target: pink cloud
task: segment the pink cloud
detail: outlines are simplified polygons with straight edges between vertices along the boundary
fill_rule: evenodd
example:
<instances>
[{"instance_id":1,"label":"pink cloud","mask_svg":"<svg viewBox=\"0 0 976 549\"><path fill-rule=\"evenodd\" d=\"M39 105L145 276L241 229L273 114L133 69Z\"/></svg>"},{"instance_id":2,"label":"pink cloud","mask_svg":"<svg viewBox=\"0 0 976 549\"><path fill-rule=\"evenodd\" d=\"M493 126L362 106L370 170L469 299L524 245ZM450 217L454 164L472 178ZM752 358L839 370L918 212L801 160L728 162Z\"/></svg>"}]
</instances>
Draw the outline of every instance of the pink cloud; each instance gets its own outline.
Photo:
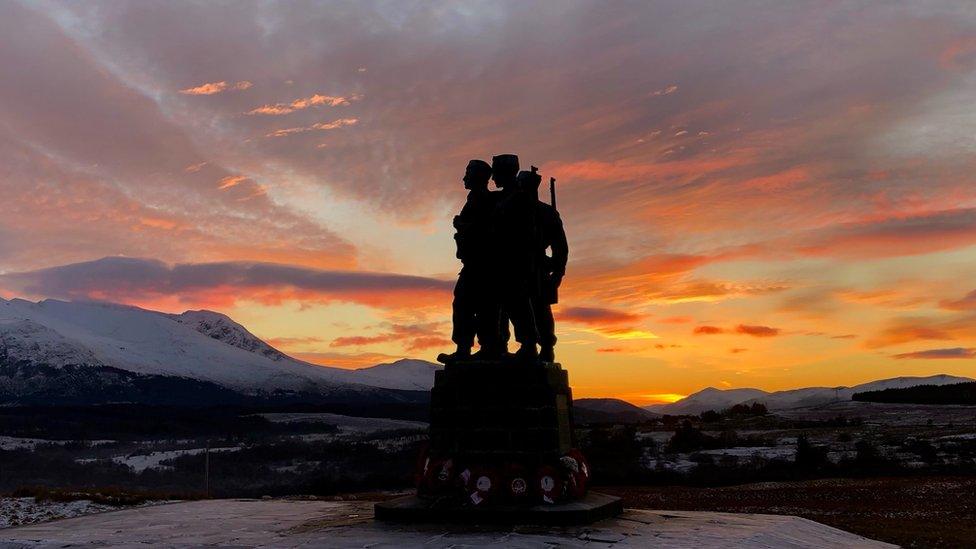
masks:
<instances>
[{"instance_id":1,"label":"pink cloud","mask_svg":"<svg viewBox=\"0 0 976 549\"><path fill-rule=\"evenodd\" d=\"M227 262L168 265L154 260L116 257L37 270L0 275L0 287L19 295L73 299L96 299L146 305L164 302L208 308L226 308L244 300L273 305L289 302L321 303L338 302L355 303L383 309L423 308L448 302L453 281L390 273L325 270L291 265L251 262Z\"/></svg>"},{"instance_id":2,"label":"pink cloud","mask_svg":"<svg viewBox=\"0 0 976 549\"><path fill-rule=\"evenodd\" d=\"M898 354L892 356L897 359L969 359L976 358L976 348L947 348L943 349L934 349Z\"/></svg>"}]
</instances>

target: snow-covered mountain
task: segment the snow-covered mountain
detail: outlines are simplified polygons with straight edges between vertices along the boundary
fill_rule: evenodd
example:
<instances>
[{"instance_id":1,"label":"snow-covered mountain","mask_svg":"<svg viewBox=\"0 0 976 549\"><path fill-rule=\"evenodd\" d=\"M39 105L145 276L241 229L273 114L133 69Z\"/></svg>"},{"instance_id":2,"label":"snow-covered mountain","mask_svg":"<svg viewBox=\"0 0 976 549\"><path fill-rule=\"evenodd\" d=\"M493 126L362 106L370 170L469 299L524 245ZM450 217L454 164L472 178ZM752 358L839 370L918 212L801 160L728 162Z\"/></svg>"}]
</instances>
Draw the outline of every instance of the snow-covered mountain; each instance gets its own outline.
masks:
<instances>
[{"instance_id":1,"label":"snow-covered mountain","mask_svg":"<svg viewBox=\"0 0 976 549\"><path fill-rule=\"evenodd\" d=\"M439 364L417 359L404 358L391 363L384 363L373 366L351 370L316 365L331 382L352 383L389 389L429 391L433 386L435 372L443 367ZM278 350L251 333L246 328L222 313L204 310L187 311L178 315L169 315L178 322L183 323L212 338L247 351L260 354L274 361L295 361L297 360Z\"/></svg>"},{"instance_id":2,"label":"snow-covered mountain","mask_svg":"<svg viewBox=\"0 0 976 549\"><path fill-rule=\"evenodd\" d=\"M127 384L145 391L148 383L155 392L164 379L169 383L176 379L195 380L197 389L204 387L255 396L305 395L341 401L416 399L418 395L402 394L394 389L418 390L417 364L408 364L401 370L395 367L357 371L319 366L294 359L267 344L225 315L208 311L194 311L173 315L118 304L48 300L35 303L20 299L0 300L0 401L16 399L17 391L34 390L44 394L53 387L63 387L65 377L84 376L76 380L96 391L99 376L121 387Z\"/></svg>"},{"instance_id":3,"label":"snow-covered mountain","mask_svg":"<svg viewBox=\"0 0 976 549\"><path fill-rule=\"evenodd\" d=\"M900 377L870 382L850 387L816 387L772 392L768 392L757 389L735 389L723 390L710 387L671 404L649 406L645 409L664 414L699 414L708 410L719 411L741 403L745 404L762 403L770 410L784 410L818 406L836 402L849 401L855 393L893 388L902 388L923 385L942 385L974 381L970 378L940 374L926 377Z\"/></svg>"},{"instance_id":4,"label":"snow-covered mountain","mask_svg":"<svg viewBox=\"0 0 976 549\"><path fill-rule=\"evenodd\" d=\"M386 363L360 369L349 371L350 378L356 380L356 382L384 388L395 389L428 391L433 387L435 372L442 368L441 365L422 360L412 359L401 359L392 363Z\"/></svg>"},{"instance_id":5,"label":"snow-covered mountain","mask_svg":"<svg viewBox=\"0 0 976 549\"><path fill-rule=\"evenodd\" d=\"M204 310L189 311L176 315L168 315L176 321L193 327L196 331L222 342L247 351L260 354L274 361L286 360L291 358L252 334L245 328L222 313Z\"/></svg>"}]
</instances>

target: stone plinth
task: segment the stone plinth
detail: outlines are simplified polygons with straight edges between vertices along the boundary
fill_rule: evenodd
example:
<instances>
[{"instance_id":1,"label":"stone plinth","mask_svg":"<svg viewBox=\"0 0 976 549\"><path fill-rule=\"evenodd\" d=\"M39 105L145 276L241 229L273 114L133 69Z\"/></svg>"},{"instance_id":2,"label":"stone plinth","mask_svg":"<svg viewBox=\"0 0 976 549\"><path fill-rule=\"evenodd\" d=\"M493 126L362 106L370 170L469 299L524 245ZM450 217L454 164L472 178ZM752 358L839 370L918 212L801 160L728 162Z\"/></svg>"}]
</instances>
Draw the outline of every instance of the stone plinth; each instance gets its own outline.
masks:
<instances>
[{"instance_id":1,"label":"stone plinth","mask_svg":"<svg viewBox=\"0 0 976 549\"><path fill-rule=\"evenodd\" d=\"M207 500L134 508L16 528L0 529L0 547L32 548L37 547L264 547L293 548L431 547L435 546L529 548L552 547L590 549L594 547L694 549L728 548L767 549L771 547L892 549L896 546L873 541L798 517L679 511L627 511L624 515L589 526L547 526L543 527L497 526L482 528L374 521L370 502L351 502L237 499L233 500Z\"/></svg>"},{"instance_id":2,"label":"stone plinth","mask_svg":"<svg viewBox=\"0 0 976 549\"><path fill-rule=\"evenodd\" d=\"M524 505L506 504L481 507L468 507L446 504L413 496L402 497L374 504L375 519L396 522L421 523L500 524L579 525L589 524L605 519L615 517L623 512L623 505L620 498L590 491L584 498L555 505L538 504L534 505Z\"/></svg>"},{"instance_id":3,"label":"stone plinth","mask_svg":"<svg viewBox=\"0 0 976 549\"><path fill-rule=\"evenodd\" d=\"M572 448L572 397L567 374L558 364L521 365L507 361L471 361L450 364L437 373L431 395L431 420L430 427L431 455L484 463L518 462L529 466L558 459Z\"/></svg>"}]
</instances>

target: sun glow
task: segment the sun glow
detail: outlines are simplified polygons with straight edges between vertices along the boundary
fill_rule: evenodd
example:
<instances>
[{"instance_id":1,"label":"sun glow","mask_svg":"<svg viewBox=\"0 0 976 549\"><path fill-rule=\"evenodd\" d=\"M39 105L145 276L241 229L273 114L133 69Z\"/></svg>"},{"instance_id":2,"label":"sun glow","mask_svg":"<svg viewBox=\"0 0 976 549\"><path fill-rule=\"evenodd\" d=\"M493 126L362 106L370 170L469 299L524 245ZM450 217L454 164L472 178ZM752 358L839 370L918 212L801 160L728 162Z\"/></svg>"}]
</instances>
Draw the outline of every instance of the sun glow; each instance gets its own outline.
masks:
<instances>
[{"instance_id":1,"label":"sun glow","mask_svg":"<svg viewBox=\"0 0 976 549\"><path fill-rule=\"evenodd\" d=\"M663 393L661 394L648 394L640 395L640 398L650 404L667 404L679 401L688 395L673 393Z\"/></svg>"}]
</instances>

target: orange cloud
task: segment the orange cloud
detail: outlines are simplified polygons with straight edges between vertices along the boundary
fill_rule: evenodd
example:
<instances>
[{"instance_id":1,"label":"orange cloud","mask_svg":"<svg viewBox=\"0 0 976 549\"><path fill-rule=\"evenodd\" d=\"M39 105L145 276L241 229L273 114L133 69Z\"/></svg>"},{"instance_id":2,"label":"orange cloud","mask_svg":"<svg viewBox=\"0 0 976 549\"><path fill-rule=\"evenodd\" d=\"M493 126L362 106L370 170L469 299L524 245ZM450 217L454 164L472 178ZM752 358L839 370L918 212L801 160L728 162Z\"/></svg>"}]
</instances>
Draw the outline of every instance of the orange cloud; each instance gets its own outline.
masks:
<instances>
[{"instance_id":1,"label":"orange cloud","mask_svg":"<svg viewBox=\"0 0 976 549\"><path fill-rule=\"evenodd\" d=\"M266 137L281 137L312 131L325 131L337 129L343 127L352 126L358 124L358 119L354 118L344 118L325 123L317 123L310 126L289 128L276 130L270 133L266 134Z\"/></svg>"},{"instance_id":2,"label":"orange cloud","mask_svg":"<svg viewBox=\"0 0 976 549\"><path fill-rule=\"evenodd\" d=\"M558 320L568 322L589 325L602 325L628 323L639 322L644 315L611 309L594 307L571 307L558 311L557 316Z\"/></svg>"},{"instance_id":3,"label":"orange cloud","mask_svg":"<svg viewBox=\"0 0 976 549\"><path fill-rule=\"evenodd\" d=\"M140 224L150 227L169 231L180 227L180 223L174 220L157 217L152 217L146 216L139 219Z\"/></svg>"},{"instance_id":4,"label":"orange cloud","mask_svg":"<svg viewBox=\"0 0 976 549\"><path fill-rule=\"evenodd\" d=\"M224 190L236 186L248 179L246 176L226 176L219 181L218 190Z\"/></svg>"},{"instance_id":5,"label":"orange cloud","mask_svg":"<svg viewBox=\"0 0 976 549\"><path fill-rule=\"evenodd\" d=\"M658 322L666 324L684 324L692 322L694 320L692 317L684 316L676 316L672 317L667 317L656 320Z\"/></svg>"},{"instance_id":6,"label":"orange cloud","mask_svg":"<svg viewBox=\"0 0 976 549\"><path fill-rule=\"evenodd\" d=\"M318 337L310 336L308 337L280 337L266 338L265 341L272 346L281 349L287 349L302 346L323 343L323 339Z\"/></svg>"},{"instance_id":7,"label":"orange cloud","mask_svg":"<svg viewBox=\"0 0 976 549\"><path fill-rule=\"evenodd\" d=\"M349 369L355 369L373 366L381 363L390 362L404 357L397 355L390 355L382 353L362 353L350 354L335 352L297 352L299 353L288 353L294 357L307 362L324 366L337 367Z\"/></svg>"},{"instance_id":8,"label":"orange cloud","mask_svg":"<svg viewBox=\"0 0 976 549\"><path fill-rule=\"evenodd\" d=\"M241 81L231 84L225 81L209 82L201 85L180 90L180 93L188 95L211 95L220 93L229 90L245 90L251 87L252 83L248 81Z\"/></svg>"},{"instance_id":9,"label":"orange cloud","mask_svg":"<svg viewBox=\"0 0 976 549\"><path fill-rule=\"evenodd\" d=\"M711 335L729 333L733 333L747 335L755 337L772 337L780 334L780 329L766 326L756 325L748 325L740 324L733 329L729 330L716 326L708 325L697 326L693 331L693 335Z\"/></svg>"},{"instance_id":10,"label":"orange cloud","mask_svg":"<svg viewBox=\"0 0 976 549\"><path fill-rule=\"evenodd\" d=\"M879 348L923 340L948 341L976 337L976 317L970 316L962 316L943 319L938 319L930 317L907 317L895 319L889 322L887 326L863 343L868 348Z\"/></svg>"},{"instance_id":11,"label":"orange cloud","mask_svg":"<svg viewBox=\"0 0 976 549\"><path fill-rule=\"evenodd\" d=\"M807 182L811 179L810 169L803 167L796 167L775 174L747 179L741 184L744 189L753 189L766 192L780 191Z\"/></svg>"},{"instance_id":12,"label":"orange cloud","mask_svg":"<svg viewBox=\"0 0 976 549\"><path fill-rule=\"evenodd\" d=\"M656 339L659 337L652 332L637 328L623 327L596 327L591 330L610 339L623 340L652 339Z\"/></svg>"},{"instance_id":13,"label":"orange cloud","mask_svg":"<svg viewBox=\"0 0 976 549\"><path fill-rule=\"evenodd\" d=\"M621 182L695 174L699 175L718 172L743 165L750 156L741 151L737 153L701 159L675 160L655 162L584 160L568 163L560 163L544 166L550 171L562 179L604 182Z\"/></svg>"},{"instance_id":14,"label":"orange cloud","mask_svg":"<svg viewBox=\"0 0 976 549\"><path fill-rule=\"evenodd\" d=\"M950 310L963 311L976 310L976 290L973 290L960 299L954 300L946 300L940 301L940 307Z\"/></svg>"},{"instance_id":15,"label":"orange cloud","mask_svg":"<svg viewBox=\"0 0 976 549\"><path fill-rule=\"evenodd\" d=\"M438 332L441 327L441 323L430 323L426 324L412 325L393 324L388 331L372 336L344 336L336 338L330 344L331 348L352 346L357 347L390 342L401 342L404 349L408 351L417 351L440 347L447 347L453 344L450 340L442 336Z\"/></svg>"},{"instance_id":16,"label":"orange cloud","mask_svg":"<svg viewBox=\"0 0 976 549\"><path fill-rule=\"evenodd\" d=\"M802 255L865 259L927 254L976 244L976 208L960 208L904 216L892 217L866 222L842 224L814 232L800 238L800 244L794 249Z\"/></svg>"},{"instance_id":17,"label":"orange cloud","mask_svg":"<svg viewBox=\"0 0 976 549\"><path fill-rule=\"evenodd\" d=\"M315 106L348 106L351 101L359 100L360 96L356 95L349 97L323 95L319 94L315 94L309 97L297 99L289 103L283 103L267 104L249 111L244 114L253 115L283 115Z\"/></svg>"},{"instance_id":18,"label":"orange cloud","mask_svg":"<svg viewBox=\"0 0 976 549\"><path fill-rule=\"evenodd\" d=\"M404 347L407 351L420 351L435 348L447 348L453 345L453 342L448 338L436 336L429 336L425 337L418 337L407 341Z\"/></svg>"},{"instance_id":19,"label":"orange cloud","mask_svg":"<svg viewBox=\"0 0 976 549\"><path fill-rule=\"evenodd\" d=\"M939 63L944 69L951 70L965 69L973 64L976 60L976 37L966 37L952 42L945 47L939 56Z\"/></svg>"},{"instance_id":20,"label":"orange cloud","mask_svg":"<svg viewBox=\"0 0 976 549\"><path fill-rule=\"evenodd\" d=\"M756 337L772 337L780 334L780 329L766 326L756 325L744 325L740 324L735 329L736 333L749 335Z\"/></svg>"}]
</instances>

